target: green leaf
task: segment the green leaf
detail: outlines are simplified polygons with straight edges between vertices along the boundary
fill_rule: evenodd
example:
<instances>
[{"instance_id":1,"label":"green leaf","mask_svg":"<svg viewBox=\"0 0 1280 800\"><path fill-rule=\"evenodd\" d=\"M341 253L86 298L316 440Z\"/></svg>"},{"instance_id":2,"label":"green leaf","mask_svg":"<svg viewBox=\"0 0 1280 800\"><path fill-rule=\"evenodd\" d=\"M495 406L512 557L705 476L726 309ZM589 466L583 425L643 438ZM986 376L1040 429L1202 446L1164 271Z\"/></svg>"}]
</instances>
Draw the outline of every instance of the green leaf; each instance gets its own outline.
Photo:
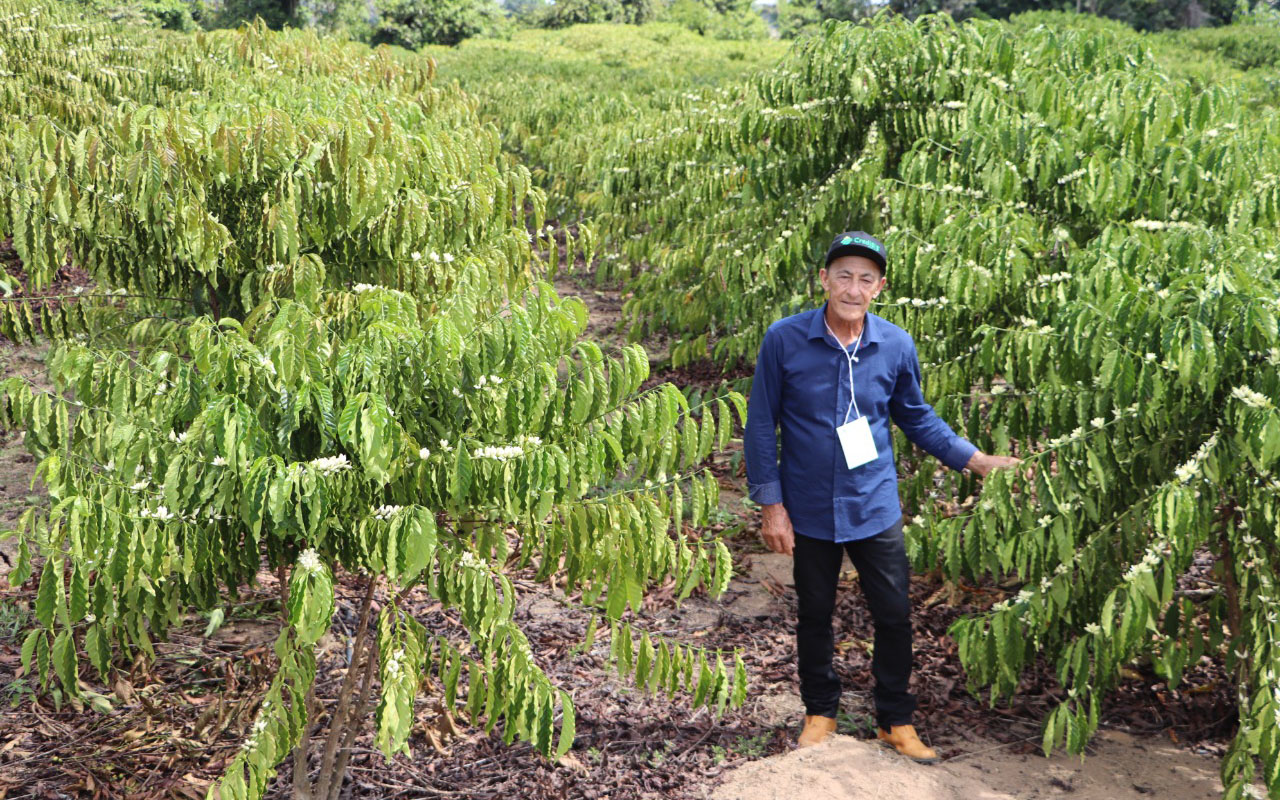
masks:
<instances>
[{"instance_id":1,"label":"green leaf","mask_svg":"<svg viewBox=\"0 0 1280 800\"><path fill-rule=\"evenodd\" d=\"M557 761L565 755L573 746L576 734L575 711L570 695L562 690L557 690L561 705L562 711L561 727L557 746L554 753L554 757Z\"/></svg>"},{"instance_id":2,"label":"green leaf","mask_svg":"<svg viewBox=\"0 0 1280 800\"><path fill-rule=\"evenodd\" d=\"M76 649L74 641L69 630L63 630L55 638L52 648L52 664L64 691L69 695L74 696L79 694L77 671Z\"/></svg>"},{"instance_id":3,"label":"green leaf","mask_svg":"<svg viewBox=\"0 0 1280 800\"><path fill-rule=\"evenodd\" d=\"M384 398L380 395L368 392L361 392L352 398L344 408L339 417L339 441L357 455L361 465L374 480L384 484L398 476L403 460L405 434L393 417Z\"/></svg>"},{"instance_id":4,"label":"green leaf","mask_svg":"<svg viewBox=\"0 0 1280 800\"><path fill-rule=\"evenodd\" d=\"M46 562L41 575L35 603L35 615L40 624L47 629L52 629L56 611L58 597L61 587L61 561L56 558L49 558Z\"/></svg>"},{"instance_id":5,"label":"green leaf","mask_svg":"<svg viewBox=\"0 0 1280 800\"><path fill-rule=\"evenodd\" d=\"M106 683L111 664L111 649L101 624L95 622L87 629L85 637L85 651L103 681Z\"/></svg>"}]
</instances>

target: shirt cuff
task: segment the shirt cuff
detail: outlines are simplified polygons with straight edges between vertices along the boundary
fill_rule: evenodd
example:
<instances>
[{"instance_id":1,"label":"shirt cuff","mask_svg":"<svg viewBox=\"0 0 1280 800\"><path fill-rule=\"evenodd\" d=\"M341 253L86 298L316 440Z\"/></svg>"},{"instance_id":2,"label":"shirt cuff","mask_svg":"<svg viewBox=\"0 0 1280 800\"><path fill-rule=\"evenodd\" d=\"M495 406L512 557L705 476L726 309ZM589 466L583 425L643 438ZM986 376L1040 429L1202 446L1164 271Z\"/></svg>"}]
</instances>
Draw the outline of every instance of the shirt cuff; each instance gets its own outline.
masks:
<instances>
[{"instance_id":1,"label":"shirt cuff","mask_svg":"<svg viewBox=\"0 0 1280 800\"><path fill-rule=\"evenodd\" d=\"M963 470L974 453L978 451L977 447L965 439L957 438L946 455L942 460L944 464L954 470L959 471Z\"/></svg>"},{"instance_id":2,"label":"shirt cuff","mask_svg":"<svg viewBox=\"0 0 1280 800\"><path fill-rule=\"evenodd\" d=\"M749 496L751 500L760 505L770 505L782 502L781 482L776 480L766 483L753 485L749 484Z\"/></svg>"}]
</instances>

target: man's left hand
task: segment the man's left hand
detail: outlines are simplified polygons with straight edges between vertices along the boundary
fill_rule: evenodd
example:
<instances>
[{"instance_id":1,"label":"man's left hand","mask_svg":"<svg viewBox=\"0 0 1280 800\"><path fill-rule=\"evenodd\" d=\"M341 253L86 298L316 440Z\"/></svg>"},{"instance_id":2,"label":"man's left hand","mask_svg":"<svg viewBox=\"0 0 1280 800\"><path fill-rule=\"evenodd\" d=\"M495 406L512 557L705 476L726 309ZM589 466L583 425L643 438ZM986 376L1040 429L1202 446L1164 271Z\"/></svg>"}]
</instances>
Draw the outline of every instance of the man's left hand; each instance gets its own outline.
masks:
<instances>
[{"instance_id":1,"label":"man's left hand","mask_svg":"<svg viewBox=\"0 0 1280 800\"><path fill-rule=\"evenodd\" d=\"M1020 459L1010 456L992 455L986 454L981 451L976 451L967 463L965 467L984 477L994 469L1007 468L1013 467L1021 463Z\"/></svg>"}]
</instances>

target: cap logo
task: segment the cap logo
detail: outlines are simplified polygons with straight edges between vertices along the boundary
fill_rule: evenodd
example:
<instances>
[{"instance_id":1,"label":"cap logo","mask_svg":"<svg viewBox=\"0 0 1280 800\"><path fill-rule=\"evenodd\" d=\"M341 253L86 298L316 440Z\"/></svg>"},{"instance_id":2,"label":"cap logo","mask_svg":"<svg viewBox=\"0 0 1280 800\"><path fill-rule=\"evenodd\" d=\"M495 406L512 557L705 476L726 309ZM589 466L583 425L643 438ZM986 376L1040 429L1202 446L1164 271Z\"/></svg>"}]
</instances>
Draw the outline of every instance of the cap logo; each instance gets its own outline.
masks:
<instances>
[{"instance_id":1,"label":"cap logo","mask_svg":"<svg viewBox=\"0 0 1280 800\"><path fill-rule=\"evenodd\" d=\"M846 236L841 239L841 244L847 245L852 243L853 241L852 237Z\"/></svg>"},{"instance_id":2,"label":"cap logo","mask_svg":"<svg viewBox=\"0 0 1280 800\"><path fill-rule=\"evenodd\" d=\"M871 249L875 252L880 253L881 251L881 247L878 243L859 237L854 237L852 241L855 243L865 246ZM847 244L849 242L842 242Z\"/></svg>"}]
</instances>

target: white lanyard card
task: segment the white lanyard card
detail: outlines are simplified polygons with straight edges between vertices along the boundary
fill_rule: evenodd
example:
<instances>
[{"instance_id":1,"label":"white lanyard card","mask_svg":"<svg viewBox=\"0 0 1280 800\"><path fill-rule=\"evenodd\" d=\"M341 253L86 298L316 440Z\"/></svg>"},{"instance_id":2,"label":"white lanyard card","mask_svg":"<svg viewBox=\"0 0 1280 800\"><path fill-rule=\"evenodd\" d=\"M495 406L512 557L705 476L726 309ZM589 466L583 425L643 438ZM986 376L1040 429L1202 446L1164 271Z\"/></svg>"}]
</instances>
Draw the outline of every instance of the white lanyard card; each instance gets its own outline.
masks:
<instances>
[{"instance_id":1,"label":"white lanyard card","mask_svg":"<svg viewBox=\"0 0 1280 800\"><path fill-rule=\"evenodd\" d=\"M853 345L853 351L843 351L848 360L850 397L850 403L845 416L846 422L835 429L842 447L848 469L852 469L877 459L878 453L869 426L868 418L861 414L852 421L848 421L849 413L857 409L853 370L853 365L857 358L854 354L861 345L862 337L866 330L864 321L863 328ZM827 324L827 331L838 344L839 339Z\"/></svg>"},{"instance_id":2,"label":"white lanyard card","mask_svg":"<svg viewBox=\"0 0 1280 800\"><path fill-rule=\"evenodd\" d=\"M848 468L852 469L874 460L878 457L878 452L869 427L868 417L861 416L856 419L839 426L836 430L845 458Z\"/></svg>"}]
</instances>

